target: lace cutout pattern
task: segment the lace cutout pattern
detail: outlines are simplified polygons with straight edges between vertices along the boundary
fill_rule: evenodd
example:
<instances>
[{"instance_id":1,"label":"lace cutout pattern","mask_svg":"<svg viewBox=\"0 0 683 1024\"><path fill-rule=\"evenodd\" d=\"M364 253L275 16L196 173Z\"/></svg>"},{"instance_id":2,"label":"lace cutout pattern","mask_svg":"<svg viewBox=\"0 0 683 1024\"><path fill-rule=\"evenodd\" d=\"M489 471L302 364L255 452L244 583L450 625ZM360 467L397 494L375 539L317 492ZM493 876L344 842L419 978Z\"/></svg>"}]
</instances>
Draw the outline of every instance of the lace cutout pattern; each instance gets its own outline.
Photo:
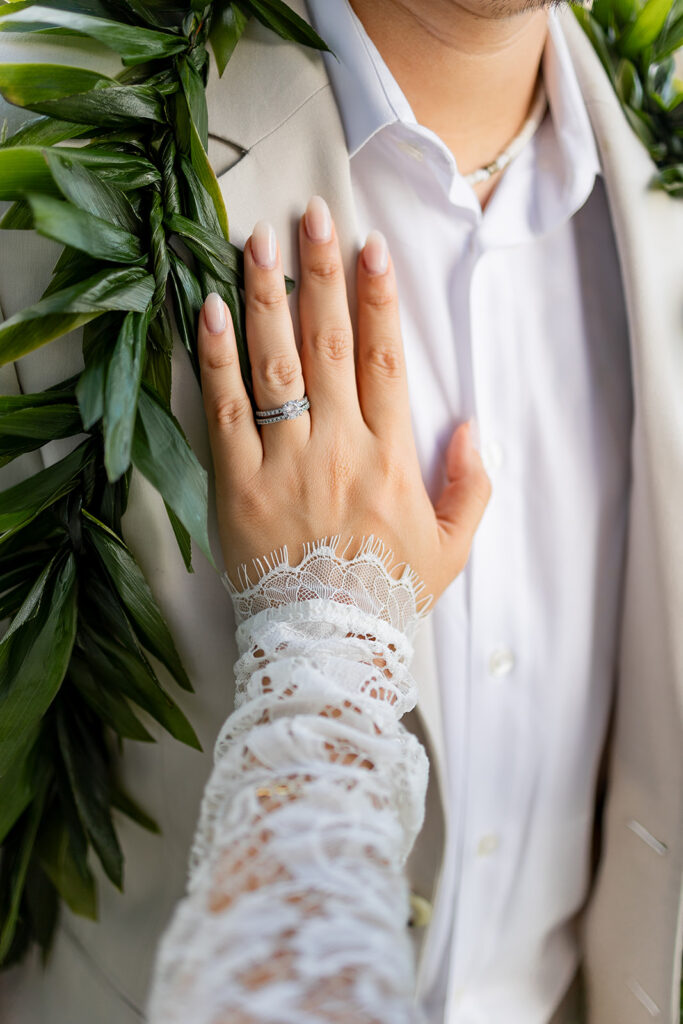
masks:
<instances>
[{"instance_id":1,"label":"lace cutout pattern","mask_svg":"<svg viewBox=\"0 0 683 1024\"><path fill-rule=\"evenodd\" d=\"M344 565L335 539L310 545L300 565L289 566L285 549L259 563L263 575L252 585L242 566L243 592L225 578L239 624L235 709L219 732L191 855L188 893L178 905L160 945L149 1003L150 1024L334 1024L414 1024L420 1019L412 1001L414 976L412 945L408 935L409 895L403 867L423 820L428 768L425 750L399 719L415 705L417 693L409 668L414 631L427 606L418 607L422 584L408 567L399 580L390 575L387 552L372 538Z\"/></svg>"}]
</instances>

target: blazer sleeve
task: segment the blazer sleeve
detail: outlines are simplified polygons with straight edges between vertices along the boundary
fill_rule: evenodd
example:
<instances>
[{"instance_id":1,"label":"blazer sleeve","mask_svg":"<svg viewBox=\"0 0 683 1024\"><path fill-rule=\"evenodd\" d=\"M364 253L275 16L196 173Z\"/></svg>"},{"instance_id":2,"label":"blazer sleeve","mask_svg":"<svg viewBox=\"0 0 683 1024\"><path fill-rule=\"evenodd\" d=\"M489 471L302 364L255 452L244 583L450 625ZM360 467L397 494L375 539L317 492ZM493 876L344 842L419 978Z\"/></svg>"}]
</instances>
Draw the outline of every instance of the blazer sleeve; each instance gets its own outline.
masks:
<instances>
[{"instance_id":1,"label":"blazer sleeve","mask_svg":"<svg viewBox=\"0 0 683 1024\"><path fill-rule=\"evenodd\" d=\"M416 685L409 671L413 633L429 607L420 598L423 587L407 565L398 580L387 567L391 554L371 536L348 561L335 554L338 538L309 545L299 566L289 567L286 551L259 561L261 579L240 592L223 576L233 599L237 620L236 707L221 729L215 748L214 767L204 793L190 864L188 892L177 906L159 947L149 1002L149 1024L192 1021L196 1024L316 1024L320 1022L413 1024L421 1019L413 1003L414 962L408 931L409 891L403 866L423 821L428 766L425 750L399 719L416 704Z\"/></svg>"}]
</instances>

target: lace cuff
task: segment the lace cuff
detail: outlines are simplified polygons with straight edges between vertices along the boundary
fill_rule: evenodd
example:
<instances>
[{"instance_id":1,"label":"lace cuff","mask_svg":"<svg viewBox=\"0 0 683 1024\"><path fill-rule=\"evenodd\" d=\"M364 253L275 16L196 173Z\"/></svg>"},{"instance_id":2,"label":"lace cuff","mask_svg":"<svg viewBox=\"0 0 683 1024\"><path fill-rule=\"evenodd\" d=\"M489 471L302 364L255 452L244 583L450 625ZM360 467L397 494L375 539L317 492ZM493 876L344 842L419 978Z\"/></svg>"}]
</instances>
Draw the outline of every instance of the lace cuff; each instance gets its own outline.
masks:
<instances>
[{"instance_id":1,"label":"lace cuff","mask_svg":"<svg viewBox=\"0 0 683 1024\"><path fill-rule=\"evenodd\" d=\"M286 549L256 562L262 574L253 585L242 566L243 591L224 576L237 617L236 707L217 736L214 768L206 788L191 856L188 893L178 906L160 947L150 1004L151 1024L191 1020L200 1024L319 1024L338 1021L347 1024L406 1024L419 1020L412 1002L414 965L408 932L409 894L402 868L423 820L428 767L424 748L399 720L415 704L417 693L409 669L414 631L432 599L422 600L423 586L407 565L399 580L390 575L388 551L371 536L350 561L337 554L338 537L308 545L300 565L290 567Z\"/></svg>"}]
</instances>

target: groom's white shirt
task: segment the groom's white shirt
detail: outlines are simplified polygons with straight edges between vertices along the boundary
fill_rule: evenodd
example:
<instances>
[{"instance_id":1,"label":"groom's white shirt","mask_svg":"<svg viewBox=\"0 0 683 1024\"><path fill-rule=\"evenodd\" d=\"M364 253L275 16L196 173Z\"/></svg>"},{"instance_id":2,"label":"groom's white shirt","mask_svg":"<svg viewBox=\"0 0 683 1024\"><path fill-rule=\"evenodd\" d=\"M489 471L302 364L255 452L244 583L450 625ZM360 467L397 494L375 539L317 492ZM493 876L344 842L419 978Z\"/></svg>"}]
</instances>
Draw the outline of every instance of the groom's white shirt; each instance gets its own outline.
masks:
<instances>
[{"instance_id":1,"label":"groom's white shirt","mask_svg":"<svg viewBox=\"0 0 683 1024\"><path fill-rule=\"evenodd\" d=\"M547 1024L577 966L578 950L572 920L587 893L597 768L604 739L615 665L616 635L627 509L631 403L627 325L615 246L594 137L558 20L551 12L542 70L550 107L538 132L506 170L485 212L438 135L417 123L407 100L347 0L308 0L312 23L337 56L324 55L348 144L354 204L360 233L379 227L387 237L397 274L413 426L423 473L434 500L444 484L444 450L457 423L476 415L493 491L466 570L439 600L433 622L448 774L446 798L453 826L445 857L450 897L439 905L433 924L441 940L432 950L432 966L444 969L423 974L421 996L432 1020L455 1024Z\"/></svg>"},{"instance_id":2,"label":"groom's white shirt","mask_svg":"<svg viewBox=\"0 0 683 1024\"><path fill-rule=\"evenodd\" d=\"M683 494L683 203L647 188L655 169L624 115L599 60L569 9L559 15L597 142L619 256L627 308L634 397L626 574L620 621L617 714L608 753L602 856L580 924L589 1000L589 1024L649 1024L653 1019L678 1024L682 924L683 826L683 533L680 522ZM157 939L184 887L188 851L201 793L210 770L210 746L232 706L232 663L236 657L230 601L217 576L197 553L194 575L187 575L161 499L135 474L124 529L167 618L197 693L177 695L196 728L206 751L203 756L156 731L158 745L127 743L122 780L160 821L163 836L151 836L120 817L118 823L127 864L123 896L101 877L99 924L64 913L50 964L44 971L35 955L22 967L0 976L0 1019L6 1024L140 1024ZM357 225L347 147L335 97L321 55L283 41L252 21L220 81L213 67L208 90L211 158L229 209L232 241L242 245L259 216L271 218L277 230L286 270L296 275L298 221L309 195L326 194L337 223L353 308L355 259L364 235ZM446 777L436 658L431 630L417 637L414 666L420 689L420 714L410 713L408 723L426 742L432 763L426 820L408 869L414 889L438 905L447 901L443 833L450 825L448 807L440 802L438 782ZM47 283L60 247L29 232L12 232L0 237L0 315L9 316L37 299ZM0 391L44 389L82 366L78 331L0 370ZM173 407L202 462L210 464L205 419L198 389L180 341L175 341ZM29 39L2 34L0 61L64 61L64 51L52 35ZM69 61L111 74L121 67L117 57L101 45L70 39ZM55 460L68 444L56 442L0 470L2 487ZM413 928L422 974L431 967L439 937L433 926ZM15 125L25 116L5 105L0 114ZM214 515L208 523L214 551L220 551ZM301 16L309 16L304 0L289 0Z\"/></svg>"}]
</instances>

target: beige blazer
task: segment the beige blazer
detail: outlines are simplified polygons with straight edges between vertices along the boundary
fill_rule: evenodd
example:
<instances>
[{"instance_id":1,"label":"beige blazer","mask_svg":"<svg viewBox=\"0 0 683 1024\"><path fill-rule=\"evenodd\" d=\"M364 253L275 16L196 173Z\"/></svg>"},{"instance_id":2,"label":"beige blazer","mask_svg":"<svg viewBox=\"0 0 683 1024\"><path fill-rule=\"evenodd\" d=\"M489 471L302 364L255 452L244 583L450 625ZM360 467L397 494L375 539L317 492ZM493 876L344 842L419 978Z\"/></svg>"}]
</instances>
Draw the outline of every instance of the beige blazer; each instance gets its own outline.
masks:
<instances>
[{"instance_id":1,"label":"beige blazer","mask_svg":"<svg viewBox=\"0 0 683 1024\"><path fill-rule=\"evenodd\" d=\"M676 1023L681 954L681 882L683 870L683 203L646 188L654 167L624 117L600 64L568 9L563 10L564 28L599 145L622 270L628 312L635 409L632 443L632 489L613 734L605 758L607 783L600 861L591 894L578 925L585 954L590 1024L639 1024L655 1018ZM156 746L126 743L126 780L163 827L163 837L150 836L122 818L120 826L126 860L125 894L120 896L104 878L100 887L100 924L64 913L51 962L44 971L36 959L0 977L0 1019L6 1024L127 1024L141 1019L156 940L184 886L186 860L202 788L209 772L211 744L232 702L233 620L229 599L213 570L196 554L194 575L186 574L159 496L136 475L125 520L125 532L170 623L197 694L177 696L202 738L205 754L186 749L159 732ZM362 243L355 218L344 134L321 55L278 40L259 25L251 23L222 80L212 73L209 90L210 156L227 203L233 241L243 245L258 217L270 218L277 230L287 271L297 277L296 225L310 194L322 193L329 201L341 240L352 308L356 252ZM430 924L412 926L418 963L418 992L429 983L455 894L451 871L449 821L440 797L444 749L431 626L426 622L418 636L413 666L420 688L419 707L407 720L427 745L432 767L425 826L409 863L412 890L434 906ZM0 305L6 317L36 299L47 282L59 248L29 232L0 235ZM2 370L0 391L40 390L76 371L81 365L79 331ZM205 466L211 465L202 403L183 348L175 343L173 408ZM51 60L53 40L0 39L0 60ZM38 454L26 455L1 471L3 487L62 455L70 443L57 441ZM72 61L109 71L119 66L116 57L89 44ZM209 528L214 551L220 552L214 515ZM291 4L306 17L304 0Z\"/></svg>"}]
</instances>

